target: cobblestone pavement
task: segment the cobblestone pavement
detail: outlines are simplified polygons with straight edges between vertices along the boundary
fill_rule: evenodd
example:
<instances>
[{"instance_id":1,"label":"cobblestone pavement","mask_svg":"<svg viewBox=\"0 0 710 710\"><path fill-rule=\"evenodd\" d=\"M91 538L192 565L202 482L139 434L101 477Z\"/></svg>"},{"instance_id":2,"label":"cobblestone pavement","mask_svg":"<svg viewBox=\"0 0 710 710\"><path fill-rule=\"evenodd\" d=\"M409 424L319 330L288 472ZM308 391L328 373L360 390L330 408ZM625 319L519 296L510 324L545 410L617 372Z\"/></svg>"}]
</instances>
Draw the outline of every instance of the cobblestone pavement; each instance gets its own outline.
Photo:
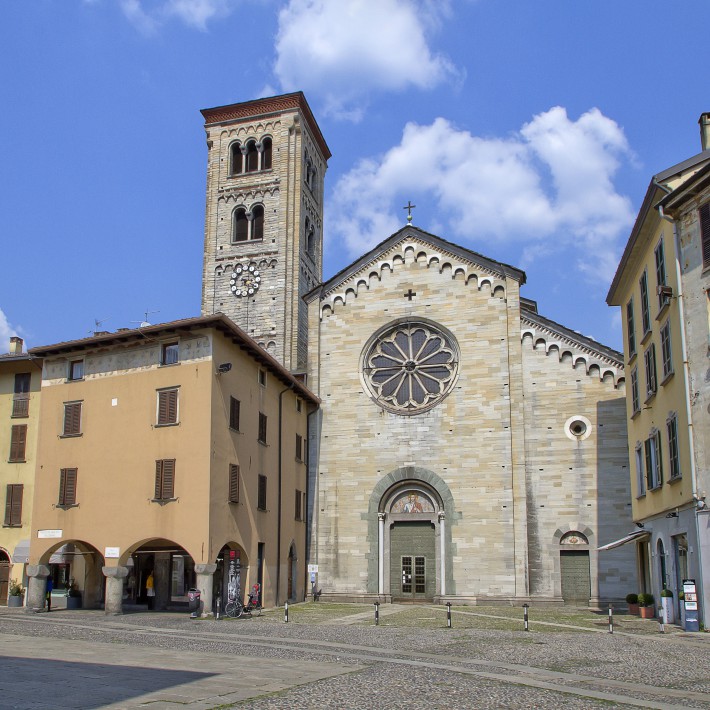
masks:
<instances>
[{"instance_id":1,"label":"cobblestone pavement","mask_svg":"<svg viewBox=\"0 0 710 710\"><path fill-rule=\"evenodd\" d=\"M441 609L382 606L380 627L372 624L372 613L334 606L332 614L324 604L309 623L284 623L282 610L257 618L231 621L190 620L186 614L143 613L112 617L97 611L66 611L29 615L20 610L0 609L0 707L9 709L112 708L334 708L408 708L426 705L432 708L668 708L677 707L710 709L710 634L649 633L655 626L643 625L638 633L581 630L584 622L565 626L563 617L529 631L465 626L476 616L475 608L455 616L453 629L446 628ZM293 621L309 609L293 607ZM503 618L487 611L479 617Z\"/></svg>"}]
</instances>

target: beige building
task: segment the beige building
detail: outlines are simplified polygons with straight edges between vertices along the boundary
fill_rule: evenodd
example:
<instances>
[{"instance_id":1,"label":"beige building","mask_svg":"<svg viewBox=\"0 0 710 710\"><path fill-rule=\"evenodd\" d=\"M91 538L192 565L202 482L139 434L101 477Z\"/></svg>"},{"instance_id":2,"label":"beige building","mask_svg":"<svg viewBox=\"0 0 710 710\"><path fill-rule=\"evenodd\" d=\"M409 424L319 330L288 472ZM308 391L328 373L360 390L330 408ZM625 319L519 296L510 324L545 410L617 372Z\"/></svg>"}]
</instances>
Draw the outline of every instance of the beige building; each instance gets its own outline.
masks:
<instances>
[{"instance_id":1,"label":"beige building","mask_svg":"<svg viewBox=\"0 0 710 710\"><path fill-rule=\"evenodd\" d=\"M266 606L303 598L306 590L306 446L309 413L318 405L317 399L294 377L222 314L102 334L87 339L34 348L31 355L44 358L40 427L29 574L29 607L41 607L52 555L61 548L68 559L64 580L81 593L83 606L90 609L104 603L107 613L119 613L125 604L146 604L157 609L187 604L189 588L199 588L205 612L210 612L216 595L226 596L229 584L238 583L242 595L258 583Z\"/></svg>"},{"instance_id":2,"label":"beige building","mask_svg":"<svg viewBox=\"0 0 710 710\"><path fill-rule=\"evenodd\" d=\"M704 544L698 530L708 525L703 503L697 505L707 487L707 462L705 458L707 408L703 409L699 393L703 391L707 364L708 324L707 287L702 278L703 262L698 217L702 189L697 193L698 176L706 175L710 154L704 141L702 153L653 176L609 292L606 303L621 307L627 377L627 414L633 518L640 529L626 540L636 545L641 591L652 593L659 607L662 589L673 592L675 619L681 611L678 595L683 579L693 578L702 585L701 545L708 545L706 531ZM677 216L676 224L668 216Z\"/></svg>"},{"instance_id":3,"label":"beige building","mask_svg":"<svg viewBox=\"0 0 710 710\"><path fill-rule=\"evenodd\" d=\"M520 297L525 273L408 225L309 294L309 383L322 400L320 429L313 429L311 471L318 514L312 533L312 560L318 564L318 585L326 599L422 599L467 603L524 602L593 605L621 598L637 587L632 553L624 548L599 557L595 548L626 533L630 525L623 367L620 354L539 315L535 303Z\"/></svg>"},{"instance_id":4,"label":"beige building","mask_svg":"<svg viewBox=\"0 0 710 710\"><path fill-rule=\"evenodd\" d=\"M8 586L10 581L14 580L24 587L27 582L25 565L28 560L35 467L35 455L37 443L41 373L41 360L35 360L23 351L23 339L11 336L9 353L0 354L0 442L0 491L4 497L4 513L3 524L0 530L0 606L8 603Z\"/></svg>"}]
</instances>

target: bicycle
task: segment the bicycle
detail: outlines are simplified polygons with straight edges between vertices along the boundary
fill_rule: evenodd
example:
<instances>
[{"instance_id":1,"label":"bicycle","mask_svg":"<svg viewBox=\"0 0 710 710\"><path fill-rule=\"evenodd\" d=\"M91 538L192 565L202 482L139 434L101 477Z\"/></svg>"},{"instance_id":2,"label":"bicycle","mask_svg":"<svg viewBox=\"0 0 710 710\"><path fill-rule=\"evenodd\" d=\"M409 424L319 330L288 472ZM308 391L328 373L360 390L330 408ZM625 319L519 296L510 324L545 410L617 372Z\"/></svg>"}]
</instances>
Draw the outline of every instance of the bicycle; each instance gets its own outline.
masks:
<instances>
[{"instance_id":1,"label":"bicycle","mask_svg":"<svg viewBox=\"0 0 710 710\"><path fill-rule=\"evenodd\" d=\"M249 594L246 604L242 602L239 598L230 599L225 606L225 615L231 618L239 618L246 614L250 616L254 614L260 617L262 610L262 606L259 597L259 584L254 585L252 593Z\"/></svg>"}]
</instances>

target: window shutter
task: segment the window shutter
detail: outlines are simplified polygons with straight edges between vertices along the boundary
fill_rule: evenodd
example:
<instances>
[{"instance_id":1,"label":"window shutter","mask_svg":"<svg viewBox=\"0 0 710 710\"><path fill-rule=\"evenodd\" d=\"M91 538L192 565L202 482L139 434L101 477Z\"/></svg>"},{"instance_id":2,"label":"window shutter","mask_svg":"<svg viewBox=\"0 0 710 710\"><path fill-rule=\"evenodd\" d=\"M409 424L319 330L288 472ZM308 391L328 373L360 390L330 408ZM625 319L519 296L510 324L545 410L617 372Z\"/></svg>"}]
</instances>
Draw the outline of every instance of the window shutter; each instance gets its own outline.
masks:
<instances>
[{"instance_id":1,"label":"window shutter","mask_svg":"<svg viewBox=\"0 0 710 710\"><path fill-rule=\"evenodd\" d=\"M704 204L699 211L702 247L703 261L704 268L710 265L710 204Z\"/></svg>"},{"instance_id":2,"label":"window shutter","mask_svg":"<svg viewBox=\"0 0 710 710\"><path fill-rule=\"evenodd\" d=\"M23 488L23 484L15 484L10 486L13 490L11 496L12 499L10 515L10 525L18 526L21 525L22 517Z\"/></svg>"},{"instance_id":3,"label":"window shutter","mask_svg":"<svg viewBox=\"0 0 710 710\"><path fill-rule=\"evenodd\" d=\"M11 525L13 504L12 498L13 490L13 484L8 484L6 488L6 506L4 524L7 525Z\"/></svg>"},{"instance_id":4,"label":"window shutter","mask_svg":"<svg viewBox=\"0 0 710 710\"><path fill-rule=\"evenodd\" d=\"M63 435L66 436L76 435L81 433L81 421L82 403L80 402L71 403L65 404L65 411Z\"/></svg>"},{"instance_id":5,"label":"window shutter","mask_svg":"<svg viewBox=\"0 0 710 710\"><path fill-rule=\"evenodd\" d=\"M163 461L163 474L162 499L170 499L174 497L174 485L175 463L175 459L168 459Z\"/></svg>"},{"instance_id":6,"label":"window shutter","mask_svg":"<svg viewBox=\"0 0 710 710\"><path fill-rule=\"evenodd\" d=\"M67 468L60 471L60 485L58 506L66 506L75 505L76 501L77 475L77 468Z\"/></svg>"},{"instance_id":7,"label":"window shutter","mask_svg":"<svg viewBox=\"0 0 710 710\"><path fill-rule=\"evenodd\" d=\"M230 423L229 425L231 429L238 431L240 423L240 401L234 398L235 397L230 397Z\"/></svg>"},{"instance_id":8,"label":"window shutter","mask_svg":"<svg viewBox=\"0 0 710 710\"><path fill-rule=\"evenodd\" d=\"M259 433L258 438L261 443L266 443L267 439L267 417L264 413L259 413Z\"/></svg>"},{"instance_id":9,"label":"window shutter","mask_svg":"<svg viewBox=\"0 0 710 710\"><path fill-rule=\"evenodd\" d=\"M12 462L19 462L24 461L25 457L26 441L27 425L13 425L11 432L11 443L9 460Z\"/></svg>"},{"instance_id":10,"label":"window shutter","mask_svg":"<svg viewBox=\"0 0 710 710\"><path fill-rule=\"evenodd\" d=\"M239 489L240 467L234 464L230 464L229 469L229 502L235 503L239 503Z\"/></svg>"},{"instance_id":11,"label":"window shutter","mask_svg":"<svg viewBox=\"0 0 710 710\"><path fill-rule=\"evenodd\" d=\"M155 488L154 499L158 500L161 499L163 486L162 485L163 475L162 477L163 469L163 460L156 460L155 479Z\"/></svg>"},{"instance_id":12,"label":"window shutter","mask_svg":"<svg viewBox=\"0 0 710 710\"><path fill-rule=\"evenodd\" d=\"M267 480L265 475L259 475L258 482L258 501L257 505L258 509L262 510L266 510L266 486Z\"/></svg>"},{"instance_id":13,"label":"window shutter","mask_svg":"<svg viewBox=\"0 0 710 710\"><path fill-rule=\"evenodd\" d=\"M172 390L164 390L158 392L158 424L161 425L177 423L178 389Z\"/></svg>"}]
</instances>

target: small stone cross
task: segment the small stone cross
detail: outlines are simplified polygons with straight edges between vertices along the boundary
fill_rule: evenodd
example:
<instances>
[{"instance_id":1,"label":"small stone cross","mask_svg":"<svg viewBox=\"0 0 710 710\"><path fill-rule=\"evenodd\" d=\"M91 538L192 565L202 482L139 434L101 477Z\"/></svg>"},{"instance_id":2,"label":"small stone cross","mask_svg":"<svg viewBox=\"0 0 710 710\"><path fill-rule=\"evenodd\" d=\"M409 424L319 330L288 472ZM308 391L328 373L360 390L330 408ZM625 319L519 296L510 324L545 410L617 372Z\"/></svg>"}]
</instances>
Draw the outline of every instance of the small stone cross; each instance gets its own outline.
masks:
<instances>
[{"instance_id":1,"label":"small stone cross","mask_svg":"<svg viewBox=\"0 0 710 710\"><path fill-rule=\"evenodd\" d=\"M415 291L414 293L410 287L408 291L408 292L404 294L405 298L406 296L411 303L412 298L417 295Z\"/></svg>"}]
</instances>

